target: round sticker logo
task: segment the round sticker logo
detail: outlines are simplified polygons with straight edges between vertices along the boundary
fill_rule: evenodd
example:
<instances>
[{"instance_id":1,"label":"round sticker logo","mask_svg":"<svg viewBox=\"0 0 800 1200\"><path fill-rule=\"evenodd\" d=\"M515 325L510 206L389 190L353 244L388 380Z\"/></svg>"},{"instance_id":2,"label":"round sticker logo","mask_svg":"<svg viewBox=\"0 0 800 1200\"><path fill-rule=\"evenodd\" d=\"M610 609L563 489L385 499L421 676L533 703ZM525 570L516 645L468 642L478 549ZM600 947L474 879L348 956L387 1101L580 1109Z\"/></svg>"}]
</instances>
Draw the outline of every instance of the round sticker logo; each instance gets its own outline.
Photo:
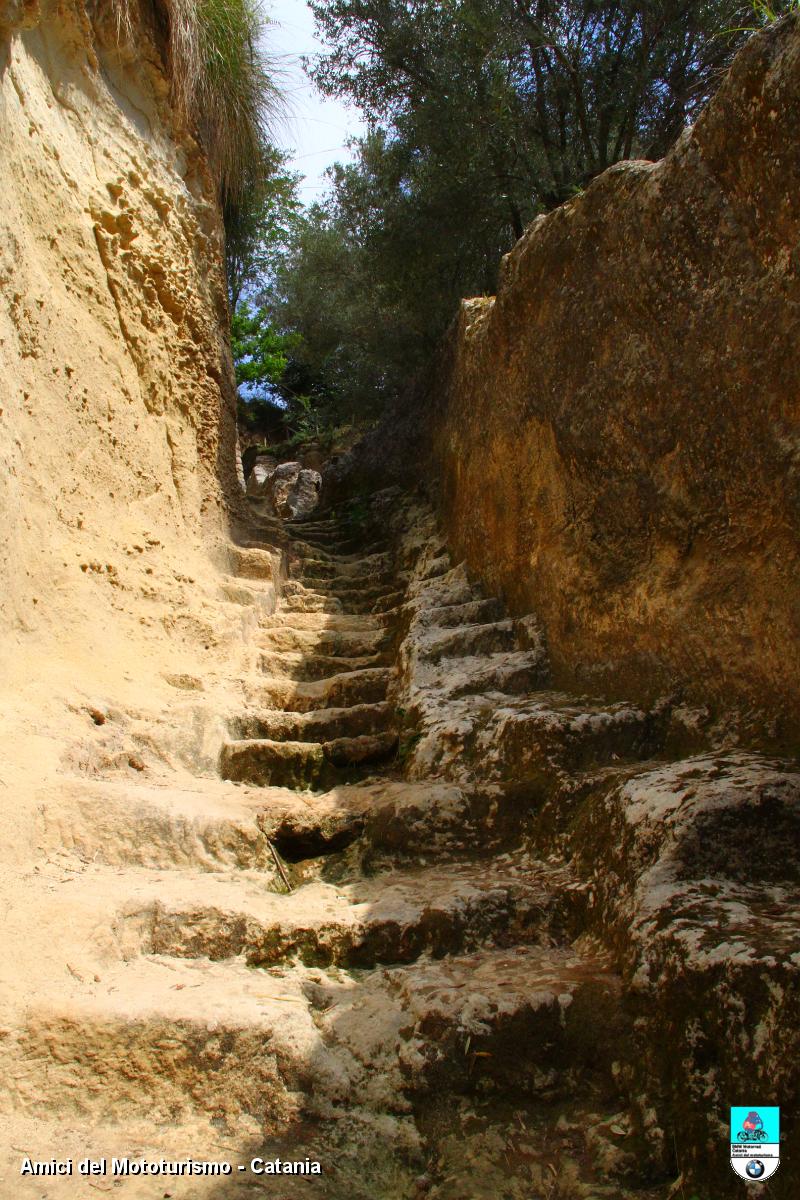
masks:
<instances>
[{"instance_id":1,"label":"round sticker logo","mask_svg":"<svg viewBox=\"0 0 800 1200\"><path fill-rule=\"evenodd\" d=\"M780 1109L776 1106L734 1106L730 1111L730 1158L732 1169L741 1179L751 1182L767 1180L778 1170L780 1157Z\"/></svg>"}]
</instances>

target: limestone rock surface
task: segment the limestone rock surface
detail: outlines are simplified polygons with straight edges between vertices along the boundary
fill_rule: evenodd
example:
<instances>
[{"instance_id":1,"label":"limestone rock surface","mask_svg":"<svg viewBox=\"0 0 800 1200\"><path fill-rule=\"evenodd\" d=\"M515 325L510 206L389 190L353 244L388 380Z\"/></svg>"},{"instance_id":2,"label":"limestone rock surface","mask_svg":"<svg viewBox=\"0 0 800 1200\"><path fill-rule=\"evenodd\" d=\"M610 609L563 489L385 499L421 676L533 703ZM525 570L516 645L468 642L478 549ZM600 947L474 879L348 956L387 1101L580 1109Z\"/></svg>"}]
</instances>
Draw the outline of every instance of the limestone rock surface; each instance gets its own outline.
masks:
<instances>
[{"instance_id":1,"label":"limestone rock surface","mask_svg":"<svg viewBox=\"0 0 800 1200\"><path fill-rule=\"evenodd\" d=\"M800 306L800 14L796 13L749 40L709 107L663 161L622 163L597 178L584 193L534 222L502 263L497 296L465 301L428 403L442 509L453 552L519 613L538 612L558 686L610 692L643 704L676 685L698 702L738 707L788 746L800 731L800 442L798 310Z\"/></svg>"},{"instance_id":2,"label":"limestone rock surface","mask_svg":"<svg viewBox=\"0 0 800 1200\"><path fill-rule=\"evenodd\" d=\"M256 497L262 494L264 485L273 474L278 465L277 459L270 455L258 455L255 460L247 477L246 490L247 497Z\"/></svg>"},{"instance_id":3,"label":"limestone rock surface","mask_svg":"<svg viewBox=\"0 0 800 1200\"><path fill-rule=\"evenodd\" d=\"M201 149L171 106L169 84L154 27L134 14L133 43L121 38L110 5L44 2L3 4L0 14L0 444L0 512L7 535L0 539L0 654L3 682L14 688L18 666L26 682L51 678L50 694L79 687L99 688L105 670L119 687L122 672L163 687L162 674L194 673L187 646L212 644L200 631L219 592L229 505L235 504L235 387L225 334L226 308L221 222L214 185ZM165 614L172 602L184 607L177 618Z\"/></svg>"},{"instance_id":4,"label":"limestone rock surface","mask_svg":"<svg viewBox=\"0 0 800 1200\"><path fill-rule=\"evenodd\" d=\"M586 566L590 540L612 611L622 585L600 523L571 491L532 554L527 504L551 516L552 497L501 438L482 442L473 532L455 552L421 500L387 488L350 510L296 517L318 482L297 463L278 478L286 521L256 497L222 536L225 493L235 494L231 378L219 331L226 318L217 214L202 155L170 111L156 44L143 55L118 46L107 6L44 2L3 6L0 72L0 282L10 304L0 312L2 501L0 731L0 894L5 952L0 963L2 1176L17 1180L22 1146L41 1158L71 1155L322 1158L326 1174L287 1186L286 1195L324 1198L638 1200L741 1195L725 1161L719 1107L757 1084L797 1094L797 767L714 742L714 724L677 697L644 698L639 673L618 702L563 682L568 647L595 663L601 633L614 628ZM691 165L703 152L708 194L732 196L727 218L745 229L740 295L726 292L723 249L718 284L731 309L764 298L770 318L768 274L793 302L794 193L776 206L759 183L757 141L775 135L776 176L791 182L791 74L796 35L788 22L752 43L730 85L749 96L758 137L738 156L716 156L712 118L675 153ZM660 207L679 233L709 237L700 189L688 209L671 200L676 167L621 170L541 228L555 230L548 267L573 280L568 311L592 311L592 272L576 275L562 224L630 273L631 256L665 256L638 280L637 303L656 306L667 278L692 339L708 312L668 251L647 240ZM597 356L597 406L559 411L551 429L594 487L588 443L611 481L605 513L631 521L619 458L632 421L599 386L613 371ZM543 288L524 244L509 265L509 293L471 307L476 351L493 312L520 305L513 346L524 347ZM249 1199L261 1186L234 1167L231 1179L170 1180L169 1193L191 1200ZM613 222L600 225L595 201L619 189L649 217L613 259ZM509 613L514 587L482 584L486 550L542 589L542 604ZM683 440L662 447L662 491L704 496ZM726 562L733 551L707 516L683 559ZM786 1163L769 1197L796 1195L797 1124L787 1123ZM556 582L573 597L573 625L544 585L567 540L574 554ZM479 465L467 421L453 425L466 493ZM644 572L636 602L662 636L670 627ZM792 554L776 536L763 544L770 592ZM612 370L647 384L647 353L631 359L630 338ZM721 669L733 626L722 621L703 670ZM699 636L692 593L670 591L682 599L687 641ZM488 353L472 399L485 405L496 365ZM749 606L741 603L742 669L751 672ZM129 1200L153 1200L153 1178L126 1179ZM647 389L636 436L652 440L653 393ZM47 1178L48 1198L74 1197L75 1179ZM761 357L764 405L774 419L771 365ZM717 463L697 408L697 453ZM783 644L780 610L764 670ZM752 447L758 449L763 411L754 406ZM521 439L545 463L548 442ZM630 294L616 322L630 331Z\"/></svg>"},{"instance_id":5,"label":"limestone rock surface","mask_svg":"<svg viewBox=\"0 0 800 1200\"><path fill-rule=\"evenodd\" d=\"M297 519L310 515L318 505L323 478L318 471L305 467L299 462L286 462L271 466L270 459L258 459L248 480L248 497L259 499L264 499L275 514L285 519Z\"/></svg>"}]
</instances>

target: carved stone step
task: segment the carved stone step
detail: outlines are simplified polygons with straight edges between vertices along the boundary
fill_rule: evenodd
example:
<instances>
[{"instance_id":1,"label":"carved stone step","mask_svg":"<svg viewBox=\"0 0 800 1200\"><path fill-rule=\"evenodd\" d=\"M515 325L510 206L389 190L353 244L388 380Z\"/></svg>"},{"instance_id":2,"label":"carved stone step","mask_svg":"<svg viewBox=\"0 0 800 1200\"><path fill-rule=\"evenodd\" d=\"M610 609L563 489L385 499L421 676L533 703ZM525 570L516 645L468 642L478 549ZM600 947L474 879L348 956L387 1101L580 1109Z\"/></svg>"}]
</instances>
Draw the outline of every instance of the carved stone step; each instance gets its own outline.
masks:
<instances>
[{"instance_id":1,"label":"carved stone step","mask_svg":"<svg viewBox=\"0 0 800 1200\"><path fill-rule=\"evenodd\" d=\"M197 779L184 786L167 788L138 781L82 779L62 782L57 803L43 802L40 813L42 846L52 855L70 852L79 864L89 863L196 871L257 870L268 880L276 872L267 840L257 821L263 811L263 792L248 792L218 779Z\"/></svg>"},{"instance_id":2,"label":"carved stone step","mask_svg":"<svg viewBox=\"0 0 800 1200\"><path fill-rule=\"evenodd\" d=\"M571 876L567 870L525 858L489 865L453 864L423 869L391 872L355 883L334 885L315 880L287 895L263 890L252 878L219 877L165 878L140 885L135 896L121 904L115 924L129 953L134 945L140 953L218 960L244 956L250 966L267 966L298 958L308 966L372 967L380 963L410 963L424 954L439 956L472 950L483 942L552 944L562 940L571 921Z\"/></svg>"},{"instance_id":3,"label":"carved stone step","mask_svg":"<svg viewBox=\"0 0 800 1200\"><path fill-rule=\"evenodd\" d=\"M341 630L326 628L314 630L297 628L290 624L282 624L266 629L257 643L272 653L282 652L301 653L307 656L322 655L343 658L365 658L385 650L391 643L391 636L384 628L370 629L358 628Z\"/></svg>"},{"instance_id":4,"label":"carved stone step","mask_svg":"<svg viewBox=\"0 0 800 1200\"><path fill-rule=\"evenodd\" d=\"M386 731L393 719L393 707L386 701L377 703L357 704L346 707L330 707L304 712L277 710L242 716L232 721L231 732L238 739L262 739L324 742L343 737L351 737Z\"/></svg>"},{"instance_id":5,"label":"carved stone step","mask_svg":"<svg viewBox=\"0 0 800 1200\"><path fill-rule=\"evenodd\" d=\"M292 576L309 582L336 579L356 578L363 580L391 574L391 556L385 553L370 555L339 556L328 555L324 557L298 556L296 560L289 563Z\"/></svg>"},{"instance_id":6,"label":"carved stone step","mask_svg":"<svg viewBox=\"0 0 800 1200\"><path fill-rule=\"evenodd\" d=\"M233 1127L293 1113L292 1096L302 1090L307 1111L350 1103L368 1112L407 1111L409 1094L445 1089L454 1092L499 1089L502 1095L533 1095L545 1099L579 1093L619 1055L621 1018L618 981L600 955L531 945L517 950L486 950L475 954L378 970L359 980L333 967L326 972L297 963L281 974L251 969L240 959L222 962L159 955L104 967L98 982L74 979L29 998L19 1033L4 1049L4 1076L19 1105L30 1115L51 1114L129 1121L143 1116L170 1124L202 1113Z\"/></svg>"},{"instance_id":7,"label":"carved stone step","mask_svg":"<svg viewBox=\"0 0 800 1200\"><path fill-rule=\"evenodd\" d=\"M345 526L343 521L334 517L324 517L321 513L315 517L296 519L286 519L283 524L286 530L292 533L299 532L339 531Z\"/></svg>"},{"instance_id":8,"label":"carved stone step","mask_svg":"<svg viewBox=\"0 0 800 1200\"><path fill-rule=\"evenodd\" d=\"M369 544L360 544L356 550L341 552L335 549L330 549L325 545L317 545L301 540L293 540L290 544L290 554L301 560L315 559L325 563L331 562L344 565L369 559L383 557L388 566L391 562L391 552L385 542L376 542Z\"/></svg>"},{"instance_id":9,"label":"carved stone step","mask_svg":"<svg viewBox=\"0 0 800 1200\"><path fill-rule=\"evenodd\" d=\"M424 664L420 686L450 700L472 695L517 695L540 690L547 677L547 669L539 653L525 650L462 657L455 664L452 660L439 664Z\"/></svg>"},{"instance_id":10,"label":"carved stone step","mask_svg":"<svg viewBox=\"0 0 800 1200\"><path fill-rule=\"evenodd\" d=\"M620 1004L620 982L605 956L589 947L581 951L533 946L510 950L486 950L472 955L419 962L374 973L351 992L320 984L318 991L323 1033L356 1054L366 1095L370 1095L373 1080L408 1090L468 1091L497 1088L501 1095L572 1096L594 1078L607 1076L619 1054L625 1021Z\"/></svg>"},{"instance_id":11,"label":"carved stone step","mask_svg":"<svg viewBox=\"0 0 800 1200\"><path fill-rule=\"evenodd\" d=\"M265 884L280 890L281 884L266 838L270 838L287 861L294 862L335 852L359 840L365 860L442 860L489 848L502 838L517 807L500 805L491 794L471 796L451 784L404 782L379 778L362 783L341 785L326 793L295 792L282 787L266 788L217 779L199 780L184 790L113 781L63 782L60 795L70 803L70 822L65 822L63 805L41 805L41 845L51 856L69 853L81 864L173 869L181 875L187 871L258 870Z\"/></svg>"},{"instance_id":12,"label":"carved stone step","mask_svg":"<svg viewBox=\"0 0 800 1200\"><path fill-rule=\"evenodd\" d=\"M344 600L350 598L375 600L393 591L398 590L400 576L392 571L379 571L361 576L339 575L332 578L305 581L315 590L324 595L334 595Z\"/></svg>"},{"instance_id":13,"label":"carved stone step","mask_svg":"<svg viewBox=\"0 0 800 1200\"><path fill-rule=\"evenodd\" d=\"M383 667L389 664L391 656L387 653L358 656L340 656L267 651L259 655L259 669L266 675L283 675L286 679L301 682L325 679L346 672Z\"/></svg>"},{"instance_id":14,"label":"carved stone step","mask_svg":"<svg viewBox=\"0 0 800 1200\"><path fill-rule=\"evenodd\" d=\"M298 556L298 558L290 563L291 578L300 579L309 584L336 578L345 574L342 563L332 556L325 560L316 557L306 556ZM369 569L364 573L369 575Z\"/></svg>"},{"instance_id":15,"label":"carved stone step","mask_svg":"<svg viewBox=\"0 0 800 1200\"><path fill-rule=\"evenodd\" d=\"M301 552L306 549L313 553L326 553L340 557L359 557L371 553L384 553L387 548L385 541L377 538L366 542L359 536L347 533L334 533L307 534L300 537L293 535L291 544Z\"/></svg>"},{"instance_id":16,"label":"carved stone step","mask_svg":"<svg viewBox=\"0 0 800 1200\"><path fill-rule=\"evenodd\" d=\"M220 757L220 771L224 778L260 785L323 789L363 776L365 768L385 761L393 755L397 746L397 736L393 731L380 734L338 738L327 742L276 741L269 739L235 741L224 744Z\"/></svg>"},{"instance_id":17,"label":"carved stone step","mask_svg":"<svg viewBox=\"0 0 800 1200\"><path fill-rule=\"evenodd\" d=\"M361 783L338 786L329 792L314 794L311 804L306 793L295 794L281 789L265 789L258 824L288 862L297 862L330 854L358 842L364 856L419 861L442 860L470 850L474 855L478 829L489 839L493 809L491 798L470 796L455 785L439 783L408 783L395 780L375 778Z\"/></svg>"},{"instance_id":18,"label":"carved stone step","mask_svg":"<svg viewBox=\"0 0 800 1200\"><path fill-rule=\"evenodd\" d=\"M645 711L625 703L603 705L557 693L544 693L513 702L499 709L476 742L476 753L489 756L483 761L493 774L518 783L548 783L560 774L586 770L596 766L648 757L656 748L657 731Z\"/></svg>"},{"instance_id":19,"label":"carved stone step","mask_svg":"<svg viewBox=\"0 0 800 1200\"><path fill-rule=\"evenodd\" d=\"M527 804L540 809L556 792L564 789L581 773L647 758L657 751L661 730L644 711L628 704L604 705L554 692L542 691L520 696L489 695L485 692L448 694L421 688L410 711L421 736L415 744L409 770L418 779L430 771L465 782L477 777L526 799Z\"/></svg>"},{"instance_id":20,"label":"carved stone step","mask_svg":"<svg viewBox=\"0 0 800 1200\"><path fill-rule=\"evenodd\" d=\"M342 614L345 609L341 600L330 596L325 596L292 580L284 582L280 607L282 613L299 613Z\"/></svg>"},{"instance_id":21,"label":"carved stone step","mask_svg":"<svg viewBox=\"0 0 800 1200\"><path fill-rule=\"evenodd\" d=\"M284 611L317 611L337 613L368 614L374 611L380 611L378 603L388 597L396 595L398 590L396 585L363 586L337 591L307 587L298 580L289 580L284 585L281 606Z\"/></svg>"},{"instance_id":22,"label":"carved stone step","mask_svg":"<svg viewBox=\"0 0 800 1200\"><path fill-rule=\"evenodd\" d=\"M20 1075L16 1102L30 1113L58 1113L129 1122L143 1115L169 1124L203 1114L236 1127L250 1118L261 1126L265 1115L287 1111L291 1092L305 1085L309 1063L316 1061L323 1070L324 1051L300 986L300 970L293 980L274 979L266 972L253 972L242 962L217 963L150 958L105 966L96 983L71 979L55 994L31 999L23 1030L13 1048L6 1043L4 1070L7 1084ZM44 1059L49 1065L32 1087L28 1085L31 1071Z\"/></svg>"},{"instance_id":23,"label":"carved stone step","mask_svg":"<svg viewBox=\"0 0 800 1200\"><path fill-rule=\"evenodd\" d=\"M366 633L389 629L396 625L395 617L382 613L365 612L361 613L328 613L321 611L298 612L286 610L281 603L275 612L264 617L260 622L260 629L265 631L287 627L300 630Z\"/></svg>"},{"instance_id":24,"label":"carved stone step","mask_svg":"<svg viewBox=\"0 0 800 1200\"><path fill-rule=\"evenodd\" d=\"M263 680L254 677L245 681L245 695L250 705L267 708L282 708L298 712L309 712L331 707L347 707L351 705L377 703L385 700L389 689L395 677L394 668L382 666L347 671L314 681L298 682L279 677Z\"/></svg>"},{"instance_id":25,"label":"carved stone step","mask_svg":"<svg viewBox=\"0 0 800 1200\"><path fill-rule=\"evenodd\" d=\"M497 598L471 600L463 603L423 607L418 604L413 605L417 621L424 627L434 626L442 629L485 624L501 621L505 616L503 603Z\"/></svg>"},{"instance_id":26,"label":"carved stone step","mask_svg":"<svg viewBox=\"0 0 800 1200\"><path fill-rule=\"evenodd\" d=\"M517 648L517 638L514 622L509 619L492 623L468 625L444 631L437 629L431 630L429 634L420 638L418 642L418 654L422 661L436 663L448 659L490 654L499 652L512 651Z\"/></svg>"},{"instance_id":27,"label":"carved stone step","mask_svg":"<svg viewBox=\"0 0 800 1200\"><path fill-rule=\"evenodd\" d=\"M485 598L482 589L470 581L463 563L442 575L426 579L417 579L411 582L408 589L409 600L413 601L420 607L430 608L468 604Z\"/></svg>"},{"instance_id":28,"label":"carved stone step","mask_svg":"<svg viewBox=\"0 0 800 1200\"><path fill-rule=\"evenodd\" d=\"M387 594L377 599L372 605L370 610L373 614L380 615L380 614L393 615L397 609L401 606L405 597L405 591L399 590Z\"/></svg>"}]
</instances>

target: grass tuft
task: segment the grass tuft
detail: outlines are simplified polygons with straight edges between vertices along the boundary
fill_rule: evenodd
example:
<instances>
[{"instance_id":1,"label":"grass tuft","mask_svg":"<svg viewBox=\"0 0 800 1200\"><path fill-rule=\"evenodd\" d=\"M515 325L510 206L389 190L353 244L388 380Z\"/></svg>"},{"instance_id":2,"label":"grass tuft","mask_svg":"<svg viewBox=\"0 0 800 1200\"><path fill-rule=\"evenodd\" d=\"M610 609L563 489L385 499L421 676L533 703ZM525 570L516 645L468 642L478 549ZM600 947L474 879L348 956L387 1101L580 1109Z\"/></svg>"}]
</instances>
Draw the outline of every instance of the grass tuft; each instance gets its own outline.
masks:
<instances>
[{"instance_id":1,"label":"grass tuft","mask_svg":"<svg viewBox=\"0 0 800 1200\"><path fill-rule=\"evenodd\" d=\"M224 204L233 205L260 175L268 145L268 130L284 113L285 105L277 80L279 74L265 47L267 29L270 24L258 0L150 0L154 17L163 34L173 102L178 113L192 124L204 147ZM119 41L130 41L135 37L134 6L146 0L113 0Z\"/></svg>"}]
</instances>

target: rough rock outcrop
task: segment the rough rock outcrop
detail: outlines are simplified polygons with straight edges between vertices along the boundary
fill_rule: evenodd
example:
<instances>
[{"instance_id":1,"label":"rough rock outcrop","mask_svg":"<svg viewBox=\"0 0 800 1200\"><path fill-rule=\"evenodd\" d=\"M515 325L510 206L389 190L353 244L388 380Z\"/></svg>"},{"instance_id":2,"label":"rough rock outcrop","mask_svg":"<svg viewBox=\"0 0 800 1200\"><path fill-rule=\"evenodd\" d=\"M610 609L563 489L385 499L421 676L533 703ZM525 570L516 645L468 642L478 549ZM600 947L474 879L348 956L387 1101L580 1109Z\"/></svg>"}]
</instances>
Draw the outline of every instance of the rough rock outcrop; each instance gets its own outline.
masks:
<instances>
[{"instance_id":1,"label":"rough rock outcrop","mask_svg":"<svg viewBox=\"0 0 800 1200\"><path fill-rule=\"evenodd\" d=\"M217 221L198 147L171 120L156 47L143 37L134 61L71 1L4 5L0 82L1 192L0 272L11 309L2 315L4 514L11 533L4 544L0 804L0 902L6 951L1 962L3 1174L16 1179L22 1155L232 1158L232 1179L180 1180L168 1190L195 1200L252 1195L251 1157L321 1157L325 1173L286 1192L338 1200L419 1199L664 1200L697 1187L714 1199L741 1194L726 1161L719 1106L776 1082L783 1097L797 1094L797 775L789 763L714 751L708 714L675 703L611 702L558 688L539 619L513 617L448 550L432 513L391 490L322 518L284 525L256 500L237 545L220 542L223 492L234 492L232 390L217 320L224 316ZM792 43L783 28L763 39L754 60L782 76ZM789 1113L786 1159L770 1197L793 1196L798 1133ZM153 1178L127 1178L125 1195L153 1200ZM48 1197L74 1195L74 1179L47 1178ZM289 463L281 506L305 473ZM610 175L632 185L657 168ZM741 843L741 828L758 832L757 853Z\"/></svg>"},{"instance_id":2,"label":"rough rock outcrop","mask_svg":"<svg viewBox=\"0 0 800 1200\"><path fill-rule=\"evenodd\" d=\"M7 1136L0 1163L11 1175L23 1145L49 1153L184 1155L210 1154L223 1136L226 1157L244 1166L252 1156L320 1159L324 1174L301 1185L303 1194L333 1200L494 1200L667 1200L683 1192L735 1200L741 1187L726 1164L724 1104L779 1082L782 1098L796 1091L798 777L795 768L754 755L710 753L702 726L681 706L648 709L555 691L536 620L512 618L448 553L431 509L391 488L338 513L285 525L284 578L277 608L264 603L238 656L224 665L212 654L203 677L171 676L188 697L180 712L138 718L109 705L76 714L74 745L40 785L36 851L0 879L14 988L3 982L4 1072L0 1098ZM254 502L249 544L238 549L229 588L270 593L277 523ZM181 774L172 761L202 725L202 699L216 703L221 735ZM186 1200L251 1196L252 1180L235 1168L223 1190L192 1181ZM792 1197L798 1134L787 1111L785 1161L770 1197ZM137 738L138 765L119 761L125 733ZM152 1178L129 1180L131 1197L152 1200ZM740 838L743 826L762 839L754 854ZM219 694L225 669L236 685ZM676 763L690 737L695 753Z\"/></svg>"},{"instance_id":3,"label":"rough rock outcrop","mask_svg":"<svg viewBox=\"0 0 800 1200\"><path fill-rule=\"evenodd\" d=\"M796 762L714 747L720 733L704 712L664 701L645 707L552 689L551 670L535 618L509 619L496 597L489 597L461 563L454 566L428 514L406 502L392 517L410 573L405 595L396 693L407 777L447 783L484 802L463 821L466 839L488 851L519 842L548 862L569 865L576 902L575 927L602 940L622 978L620 1008L633 1022L616 1036L617 1066L649 1158L679 1174L687 1195L736 1196L739 1186L728 1165L728 1108L737 1096L792 1097L797 1093L800 1016L800 777ZM770 1183L770 1197L794 1194L798 1148L798 1121L784 1099L782 1175Z\"/></svg>"},{"instance_id":4,"label":"rough rock outcrop","mask_svg":"<svg viewBox=\"0 0 800 1200\"><path fill-rule=\"evenodd\" d=\"M230 544L227 501L239 493L235 473L235 388L226 337L227 319L219 206L203 152L171 108L168 66L157 40L157 23L138 20L151 6L129 5L133 39L120 45L113 4L66 0L0 2L0 664L0 869L5 948L0 974L0 1006L8 1016L41 984L59 990L70 977L63 949L69 918L28 885L40 869L45 808L58 825L54 854L72 845L83 820L108 845L119 826L103 802L89 816L91 779L114 774L122 796L170 763L173 786L188 763L195 773L215 768L222 735L219 693L231 686L230 669L255 614L273 609L281 554ZM146 854L164 842L156 821L132 836L132 854ZM183 850L204 843L188 819ZM11 1095L15 1116L25 1115L25 1097ZM3 1093L5 1127L13 1084ZM19 1162L3 1176L19 1177Z\"/></svg>"},{"instance_id":5,"label":"rough rock outcrop","mask_svg":"<svg viewBox=\"0 0 800 1200\"><path fill-rule=\"evenodd\" d=\"M278 465L278 459L271 455L260 454L255 458L247 475L246 492L249 497L255 497L261 494L264 485L274 472Z\"/></svg>"},{"instance_id":6,"label":"rough rock outcrop","mask_svg":"<svg viewBox=\"0 0 800 1200\"><path fill-rule=\"evenodd\" d=\"M18 869L0 881L5 927L17 931L25 920L21 892L39 917L13 964L29 985L4 1011L4 1071L0 1096L6 1144L0 1143L0 1166L11 1176L23 1145L42 1156L85 1153L177 1158L223 1157L245 1168L227 1180L179 1180L167 1190L188 1200L251 1197L255 1185L245 1166L253 1156L320 1159L323 1175L281 1188L281 1195L336 1200L490 1200L501 1195L509 1200L668 1200L670 1172L646 1158L619 1066L630 1046L630 1025L620 1005L621 980L601 946L576 934L583 893L568 866L539 856L495 820L500 806L475 774L468 788L433 778L404 779L414 741L405 736L399 644L415 636L414 622L446 628L454 676L486 690L484 706L513 697L515 681L491 646L491 620L485 646L449 602L453 574L430 513L386 492L337 517L294 522L287 529L287 577L277 610L263 613L237 669L242 687L229 703L218 773L182 778L157 763L133 780L120 779L114 764L98 764L91 780L64 772L42 805L38 870ZM252 546L239 560L243 586L260 541L275 537L253 505ZM131 1199L153 1200L152 1177L125 1180ZM47 1196L66 1198L70 1181L48 1181Z\"/></svg>"},{"instance_id":7,"label":"rough rock outcrop","mask_svg":"<svg viewBox=\"0 0 800 1200\"><path fill-rule=\"evenodd\" d=\"M800 854L800 777L794 764L733 752L659 764L589 789L571 839L576 868L591 883L591 919L614 946L629 978L641 1052L637 1070L667 1129L680 1130L679 1166L694 1178L700 1178L713 1196L727 1169L727 1110L732 1095L795 1096L800 1055ZM782 1155L787 1179L773 1182L771 1196L795 1190L798 1125L795 1113L785 1102Z\"/></svg>"},{"instance_id":8,"label":"rough rock outcrop","mask_svg":"<svg viewBox=\"0 0 800 1200\"><path fill-rule=\"evenodd\" d=\"M800 341L797 336L800 300L800 14L757 34L741 52L712 104L663 161L619 164L597 179L584 193L533 223L503 263L497 297L465 301L431 405L445 525L454 550L520 613L536 611L543 626L556 680L566 686L590 686L643 702L678 685L697 700L762 712L771 735L788 739L800 729L800 526Z\"/></svg>"},{"instance_id":9,"label":"rough rock outcrop","mask_svg":"<svg viewBox=\"0 0 800 1200\"><path fill-rule=\"evenodd\" d=\"M136 25L132 43L120 43L112 6L45 0L40 4L0 3L0 460L0 508L6 533L0 544L0 653L13 661L41 646L43 673L58 658L78 678L97 670L115 637L129 644L166 633L152 616L153 596L162 588L180 590L174 575L212 580L208 547L225 532L225 497L235 495L235 392L225 334L227 311L222 263L222 229L215 191L201 149L171 110L165 62L146 24Z\"/></svg>"},{"instance_id":10,"label":"rough rock outcrop","mask_svg":"<svg viewBox=\"0 0 800 1200\"><path fill-rule=\"evenodd\" d=\"M278 464L267 456L258 458L248 479L247 494L251 499L262 499L266 502L270 512L285 519L297 519L310 515L319 503L322 478L318 471L303 467L300 462L285 462Z\"/></svg>"}]
</instances>

